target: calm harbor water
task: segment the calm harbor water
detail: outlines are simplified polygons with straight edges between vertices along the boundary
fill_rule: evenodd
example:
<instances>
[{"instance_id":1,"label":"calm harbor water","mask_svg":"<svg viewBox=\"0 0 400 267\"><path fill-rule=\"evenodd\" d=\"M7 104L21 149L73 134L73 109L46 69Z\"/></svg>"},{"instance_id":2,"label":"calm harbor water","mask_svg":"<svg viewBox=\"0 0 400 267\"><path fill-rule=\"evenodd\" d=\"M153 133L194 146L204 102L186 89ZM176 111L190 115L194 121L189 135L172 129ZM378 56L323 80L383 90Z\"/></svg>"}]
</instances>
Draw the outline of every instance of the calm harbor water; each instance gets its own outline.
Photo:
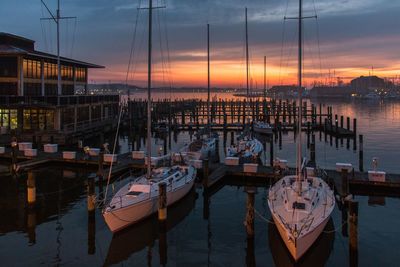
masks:
<instances>
[{"instance_id":1,"label":"calm harbor water","mask_svg":"<svg viewBox=\"0 0 400 267\"><path fill-rule=\"evenodd\" d=\"M52 266L56 265L77 266L94 266L113 265L140 266L294 266L277 233L273 224L268 223L271 217L266 201L267 188L259 188L255 198L255 208L258 214L255 219L255 234L254 243L247 240L244 222L246 214L246 194L243 187L226 185L209 199L204 199L201 187L197 187L183 200L168 211L167 234L159 234L157 219L151 218L128 229L120 234L113 236L103 221L100 210L96 211L93 219L87 213L86 177L95 170L86 169L80 170L59 166L50 166L36 170L37 206L34 210L26 208L26 176L16 178L2 177L0 189L0 257L2 266ZM392 173L400 173L400 102L356 102L330 101L323 104L333 106L333 113L358 118L358 132L364 135L364 168L369 170L372 157L379 157L379 168ZM396 266L400 235L400 199L387 197L355 196L359 203L359 249L358 260L359 266ZM324 232L317 244L298 266L348 266L350 261L347 237L343 235L341 211L336 207L327 231L336 230L332 233ZM333 140L331 145L329 136L327 142L316 133L318 165L333 169L335 162L350 162L358 167L358 150L353 150L352 139L347 149L347 140ZM281 149L278 142L274 143L275 156L288 159L293 166L295 161L293 132L283 135ZM171 149L176 150L191 138L188 133L181 133L171 140ZM131 150L130 138L121 136L119 141L120 153ZM224 140L220 133L220 159L224 157ZM179 98L192 98L194 93L182 93L172 95ZM153 139L155 153L164 141ZM269 162L269 144L263 159ZM232 98L227 94L218 93L219 98ZM227 134L226 146L230 144L231 132ZM155 97L164 98L170 95L159 93ZM196 97L206 97L203 93L197 93ZM209 214L205 215L208 202Z\"/></svg>"}]
</instances>

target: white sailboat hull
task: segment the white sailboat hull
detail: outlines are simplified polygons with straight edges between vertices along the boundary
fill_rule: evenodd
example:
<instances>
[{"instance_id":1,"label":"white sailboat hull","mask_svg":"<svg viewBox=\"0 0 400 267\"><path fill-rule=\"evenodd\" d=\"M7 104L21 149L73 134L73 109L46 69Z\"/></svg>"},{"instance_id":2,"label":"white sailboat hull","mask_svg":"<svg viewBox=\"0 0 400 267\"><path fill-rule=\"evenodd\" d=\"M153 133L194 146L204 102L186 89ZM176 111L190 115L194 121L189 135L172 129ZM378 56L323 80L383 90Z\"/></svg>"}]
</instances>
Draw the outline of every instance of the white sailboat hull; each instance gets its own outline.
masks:
<instances>
[{"instance_id":1,"label":"white sailboat hull","mask_svg":"<svg viewBox=\"0 0 400 267\"><path fill-rule=\"evenodd\" d=\"M292 240L287 237L287 234L281 222L277 219L275 214L272 214L273 219L281 237L290 253L295 261L298 261L308 250L315 242L322 232L330 218L331 217L326 217L321 223L318 227L301 237L296 240L296 244Z\"/></svg>"},{"instance_id":2,"label":"white sailboat hull","mask_svg":"<svg viewBox=\"0 0 400 267\"><path fill-rule=\"evenodd\" d=\"M153 192L152 196L142 201L122 208L116 209L107 209L103 211L103 216L107 225L112 232L116 232L121 230L150 216L158 211L158 192ZM195 180L195 175L183 185L179 187L175 188L171 191L171 187L167 186L167 207L173 204L181 199L190 191L194 184Z\"/></svg>"},{"instance_id":3,"label":"white sailboat hull","mask_svg":"<svg viewBox=\"0 0 400 267\"><path fill-rule=\"evenodd\" d=\"M335 200L333 192L323 180L317 177L309 177L299 183L296 176L291 176L285 176L271 187L268 197L268 203L273 219L281 237L294 260L297 261L303 256L321 234L326 225L335 206ZM301 187L298 186L301 182Z\"/></svg>"}]
</instances>

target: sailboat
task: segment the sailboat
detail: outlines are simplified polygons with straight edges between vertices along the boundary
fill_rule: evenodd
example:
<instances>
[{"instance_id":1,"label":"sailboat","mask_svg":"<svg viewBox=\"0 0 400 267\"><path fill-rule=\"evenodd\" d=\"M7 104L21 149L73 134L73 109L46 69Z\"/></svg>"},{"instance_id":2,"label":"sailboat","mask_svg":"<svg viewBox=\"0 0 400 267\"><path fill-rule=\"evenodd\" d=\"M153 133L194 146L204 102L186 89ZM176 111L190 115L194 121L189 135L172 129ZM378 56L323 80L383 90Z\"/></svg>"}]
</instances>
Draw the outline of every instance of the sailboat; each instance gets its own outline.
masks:
<instances>
[{"instance_id":1,"label":"sailboat","mask_svg":"<svg viewBox=\"0 0 400 267\"><path fill-rule=\"evenodd\" d=\"M207 158L216 149L217 137L217 133L211 134L210 111L210 45L209 30L210 28L208 23L207 26L207 53L208 77L207 111L207 127L203 133L198 133L199 139L195 140L189 144L184 146L180 151L186 153L189 159L203 159Z\"/></svg>"},{"instance_id":2,"label":"sailboat","mask_svg":"<svg viewBox=\"0 0 400 267\"><path fill-rule=\"evenodd\" d=\"M320 235L328 222L335 205L335 200L333 192L328 185L320 177L309 177L303 174L304 161L302 160L301 137L301 130L296 138L297 148L297 171L296 175L285 176L274 184L269 191L268 198L268 203L273 219L281 237L294 260L298 261L312 245ZM301 99L302 77L302 19L302 0L299 0L299 19L298 59L298 86L299 90L298 97L299 101L298 122L298 129L301 129L302 122L302 103Z\"/></svg>"},{"instance_id":3,"label":"sailboat","mask_svg":"<svg viewBox=\"0 0 400 267\"><path fill-rule=\"evenodd\" d=\"M252 136L249 133L239 136L237 144L232 145L226 148L226 157L239 157L239 163L246 163L258 161L260 155L263 150L263 146L261 142ZM246 89L247 97L251 96L250 95L249 88L249 77L250 73L249 68L249 60L248 37L248 33L247 12L247 8L245 8L245 27L246 49Z\"/></svg>"},{"instance_id":4,"label":"sailboat","mask_svg":"<svg viewBox=\"0 0 400 267\"><path fill-rule=\"evenodd\" d=\"M190 190L193 187L196 175L196 169L192 166L181 166L163 167L152 170L151 167L151 90L151 59L152 53L151 49L152 39L152 8L153 10L152 0L149 0L149 17L148 62L148 79L147 132L147 174L139 177L129 177L123 185L103 208L102 213L106 223L112 232L116 232L144 219L155 213L158 209L159 187L160 183L166 183L167 199L167 206L171 205L184 197Z\"/></svg>"}]
</instances>

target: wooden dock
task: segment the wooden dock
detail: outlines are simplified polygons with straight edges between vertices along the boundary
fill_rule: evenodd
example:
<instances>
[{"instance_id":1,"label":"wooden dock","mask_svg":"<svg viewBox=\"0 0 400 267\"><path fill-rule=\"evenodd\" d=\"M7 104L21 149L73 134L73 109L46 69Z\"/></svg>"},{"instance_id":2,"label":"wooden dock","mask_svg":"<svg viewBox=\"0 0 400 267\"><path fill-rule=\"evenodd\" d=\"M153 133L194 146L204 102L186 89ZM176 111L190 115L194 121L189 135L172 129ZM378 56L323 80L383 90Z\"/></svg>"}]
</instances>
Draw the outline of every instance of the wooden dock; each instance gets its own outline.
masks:
<instances>
[{"instance_id":1,"label":"wooden dock","mask_svg":"<svg viewBox=\"0 0 400 267\"><path fill-rule=\"evenodd\" d=\"M52 153L47 153L39 151L37 157L25 157L21 151L15 151L16 170L18 173L27 172L49 164L61 164L76 167L89 167L95 170L97 169L97 174L104 177L115 177L131 170L141 170L146 168L144 160L133 160L130 153L126 153L118 155L117 162L113 164L110 172L110 162L103 162L99 156L93 157L89 157L82 152L78 152L75 160L62 159L62 152ZM203 186L208 189L223 183L227 183L238 182L242 184L253 184L263 186L267 186L279 179L284 175L296 173L292 167L282 173L274 169L270 166L258 165L257 172L243 172L243 165L235 166L227 166L222 163L210 163L210 167L204 160L203 167L198 173L203 177ZM400 174L386 174L386 178L385 182L368 181L368 172L355 172L346 174L346 179L343 178L343 174L334 170L325 170L325 180L334 187L336 193L341 197L345 197L353 192L360 194L375 194L400 196ZM5 153L0 155L0 160L12 162L12 156L11 149L7 149Z\"/></svg>"}]
</instances>

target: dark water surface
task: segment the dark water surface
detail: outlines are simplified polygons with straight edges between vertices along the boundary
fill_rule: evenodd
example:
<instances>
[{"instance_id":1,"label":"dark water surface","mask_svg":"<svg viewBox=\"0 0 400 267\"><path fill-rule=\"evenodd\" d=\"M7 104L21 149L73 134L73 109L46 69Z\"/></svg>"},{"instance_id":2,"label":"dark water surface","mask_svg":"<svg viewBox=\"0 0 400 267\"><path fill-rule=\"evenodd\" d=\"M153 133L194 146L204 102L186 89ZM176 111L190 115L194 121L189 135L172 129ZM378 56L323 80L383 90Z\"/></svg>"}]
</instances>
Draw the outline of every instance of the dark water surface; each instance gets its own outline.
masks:
<instances>
[{"instance_id":1,"label":"dark water surface","mask_svg":"<svg viewBox=\"0 0 400 267\"><path fill-rule=\"evenodd\" d=\"M243 187L227 185L209 198L204 199L202 190L199 185L182 201L168 210L167 233L160 233L157 220L153 217L113 236L106 226L99 209L92 218L87 211L86 177L95 170L79 170L60 166L45 167L36 170L37 206L34 210L26 207L26 176L15 178L1 177L0 196L0 266L52 266L56 265L77 266L100 266L107 265L142 266L232 266L294 266L273 224L268 223L271 217L266 201L267 188L258 188L255 198L255 240L248 240L244 223L246 215L246 193ZM379 157L379 168L394 173L400 173L400 102L331 102L325 104L333 105L333 113L358 118L358 133L364 134L364 167L369 170L372 157ZM359 243L358 266L398 266L398 254L400 250L400 199L387 197L355 196L359 203L358 231ZM336 207L326 230L316 244L297 266L349 266L350 258L349 254L348 237L343 235L341 211ZM353 141L346 148L347 140L338 140L338 148L335 139L325 141L316 132L318 165L333 169L335 162L350 162L358 167L358 150L353 150ZM275 156L288 159L290 165L294 165L295 160L293 133L283 135L281 150L278 142L274 144ZM172 139L172 150L176 150L191 138L188 133L179 133L177 143ZM120 137L120 152L130 151L130 142L127 137ZM222 133L220 139L220 158L224 158ZM154 152L163 144L163 140L152 140L156 144ZM194 94L186 94L178 97L190 97ZM225 143L230 144L230 132ZM264 160L269 161L269 155L265 153Z\"/></svg>"}]
</instances>

